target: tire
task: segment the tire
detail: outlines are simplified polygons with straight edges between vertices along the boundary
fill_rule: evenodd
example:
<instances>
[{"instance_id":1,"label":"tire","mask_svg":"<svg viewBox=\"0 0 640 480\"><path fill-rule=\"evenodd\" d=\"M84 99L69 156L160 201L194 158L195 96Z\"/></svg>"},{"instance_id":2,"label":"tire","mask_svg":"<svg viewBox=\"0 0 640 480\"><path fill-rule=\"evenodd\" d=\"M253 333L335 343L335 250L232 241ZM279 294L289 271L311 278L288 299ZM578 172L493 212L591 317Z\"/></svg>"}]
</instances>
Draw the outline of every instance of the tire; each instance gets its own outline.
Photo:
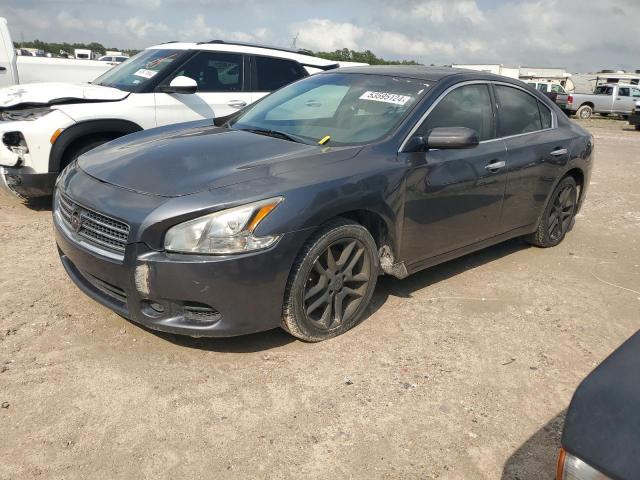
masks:
<instances>
[{"instance_id":1,"label":"tire","mask_svg":"<svg viewBox=\"0 0 640 480\"><path fill-rule=\"evenodd\" d=\"M358 223L342 218L336 218L325 225L306 242L298 256L291 271L284 296L282 327L294 336L307 342L316 342L328 339L344 333L359 323L372 297L376 285L379 268L379 261L375 242L368 230Z\"/></svg>"},{"instance_id":2,"label":"tire","mask_svg":"<svg viewBox=\"0 0 640 480\"><path fill-rule=\"evenodd\" d=\"M536 246L544 248L552 247L558 245L564 238L566 234L573 226L577 203L577 186L573 177L565 177L558 184L550 197L536 231L524 238L530 243ZM557 223L556 218L560 218Z\"/></svg>"},{"instance_id":3,"label":"tire","mask_svg":"<svg viewBox=\"0 0 640 480\"><path fill-rule=\"evenodd\" d=\"M640 124L636 124L635 126L635 130L638 131L640 131Z\"/></svg>"},{"instance_id":4,"label":"tire","mask_svg":"<svg viewBox=\"0 0 640 480\"><path fill-rule=\"evenodd\" d=\"M111 141L114 137L103 136L105 137L91 137L86 139L86 140L73 143L64 153L60 167L60 172L67 166L83 154L107 142Z\"/></svg>"},{"instance_id":5,"label":"tire","mask_svg":"<svg viewBox=\"0 0 640 480\"><path fill-rule=\"evenodd\" d=\"M592 117L593 113L593 108L588 105L583 105L576 111L576 116L581 119L588 119Z\"/></svg>"}]
</instances>

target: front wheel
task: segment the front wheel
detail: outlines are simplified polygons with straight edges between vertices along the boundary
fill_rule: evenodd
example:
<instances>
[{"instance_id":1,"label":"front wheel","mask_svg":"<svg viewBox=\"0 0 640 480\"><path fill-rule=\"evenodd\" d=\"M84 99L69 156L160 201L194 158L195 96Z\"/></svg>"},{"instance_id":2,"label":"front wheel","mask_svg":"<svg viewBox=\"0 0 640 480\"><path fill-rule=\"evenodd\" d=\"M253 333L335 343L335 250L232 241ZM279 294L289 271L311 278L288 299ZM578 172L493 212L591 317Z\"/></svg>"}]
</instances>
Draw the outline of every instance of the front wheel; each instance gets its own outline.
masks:
<instances>
[{"instance_id":1,"label":"front wheel","mask_svg":"<svg viewBox=\"0 0 640 480\"><path fill-rule=\"evenodd\" d=\"M566 234L572 227L577 206L577 186L573 177L564 177L557 186L551 196L538 226L537 231L525 238L529 243L543 248L556 246L563 240Z\"/></svg>"},{"instance_id":2,"label":"front wheel","mask_svg":"<svg viewBox=\"0 0 640 480\"><path fill-rule=\"evenodd\" d=\"M361 225L347 219L338 218L330 222L320 230L305 244L292 269L285 294L283 310L282 327L293 335L305 341L317 342L342 334L357 324L361 319L371 299L376 285L379 267L376 244L368 230Z\"/></svg>"}]
</instances>

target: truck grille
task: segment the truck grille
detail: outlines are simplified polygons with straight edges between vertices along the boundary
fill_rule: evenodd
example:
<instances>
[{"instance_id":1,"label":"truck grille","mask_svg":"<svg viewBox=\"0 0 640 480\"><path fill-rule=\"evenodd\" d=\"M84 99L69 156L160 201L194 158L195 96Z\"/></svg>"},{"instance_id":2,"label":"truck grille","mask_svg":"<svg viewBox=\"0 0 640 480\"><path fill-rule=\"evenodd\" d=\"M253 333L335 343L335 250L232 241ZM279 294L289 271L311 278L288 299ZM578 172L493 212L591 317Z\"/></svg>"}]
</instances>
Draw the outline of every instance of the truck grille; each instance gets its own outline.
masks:
<instances>
[{"instance_id":1,"label":"truck grille","mask_svg":"<svg viewBox=\"0 0 640 480\"><path fill-rule=\"evenodd\" d=\"M120 253L124 253L129 233L129 225L100 213L86 208L78 204L65 195L61 193L59 195L59 212L66 226L83 238L88 242Z\"/></svg>"}]
</instances>

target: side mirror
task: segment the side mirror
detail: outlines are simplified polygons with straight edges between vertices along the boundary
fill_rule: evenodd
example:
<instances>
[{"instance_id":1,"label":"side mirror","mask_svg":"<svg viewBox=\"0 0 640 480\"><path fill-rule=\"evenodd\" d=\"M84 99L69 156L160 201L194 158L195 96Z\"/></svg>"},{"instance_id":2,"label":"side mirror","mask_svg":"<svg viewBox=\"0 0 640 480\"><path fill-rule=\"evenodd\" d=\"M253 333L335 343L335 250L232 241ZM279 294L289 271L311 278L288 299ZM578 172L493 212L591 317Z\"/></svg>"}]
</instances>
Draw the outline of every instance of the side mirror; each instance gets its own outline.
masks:
<instances>
[{"instance_id":1,"label":"side mirror","mask_svg":"<svg viewBox=\"0 0 640 480\"><path fill-rule=\"evenodd\" d=\"M196 93L198 86L197 82L193 79L189 77L183 76L177 76L171 81L169 85L159 86L157 90L163 93L168 93L191 94Z\"/></svg>"},{"instance_id":2,"label":"side mirror","mask_svg":"<svg viewBox=\"0 0 640 480\"><path fill-rule=\"evenodd\" d=\"M479 144L479 137L477 132L472 129L464 127L437 127L427 132L425 138L426 147L430 149L458 149L473 148Z\"/></svg>"}]
</instances>

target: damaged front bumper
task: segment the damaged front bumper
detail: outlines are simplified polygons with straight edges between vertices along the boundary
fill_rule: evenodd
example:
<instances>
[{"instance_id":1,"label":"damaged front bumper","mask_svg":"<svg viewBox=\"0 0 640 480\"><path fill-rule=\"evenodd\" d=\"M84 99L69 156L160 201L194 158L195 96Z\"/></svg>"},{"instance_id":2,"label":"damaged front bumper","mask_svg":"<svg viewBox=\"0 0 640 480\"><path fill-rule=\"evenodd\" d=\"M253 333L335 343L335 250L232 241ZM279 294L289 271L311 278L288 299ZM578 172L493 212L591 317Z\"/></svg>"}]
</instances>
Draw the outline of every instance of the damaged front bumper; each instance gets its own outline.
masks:
<instances>
[{"instance_id":1,"label":"damaged front bumper","mask_svg":"<svg viewBox=\"0 0 640 480\"><path fill-rule=\"evenodd\" d=\"M12 167L0 166L0 188L4 193L21 198L30 198L50 196L52 194L55 183L57 177L57 173L36 173L29 167Z\"/></svg>"}]
</instances>

